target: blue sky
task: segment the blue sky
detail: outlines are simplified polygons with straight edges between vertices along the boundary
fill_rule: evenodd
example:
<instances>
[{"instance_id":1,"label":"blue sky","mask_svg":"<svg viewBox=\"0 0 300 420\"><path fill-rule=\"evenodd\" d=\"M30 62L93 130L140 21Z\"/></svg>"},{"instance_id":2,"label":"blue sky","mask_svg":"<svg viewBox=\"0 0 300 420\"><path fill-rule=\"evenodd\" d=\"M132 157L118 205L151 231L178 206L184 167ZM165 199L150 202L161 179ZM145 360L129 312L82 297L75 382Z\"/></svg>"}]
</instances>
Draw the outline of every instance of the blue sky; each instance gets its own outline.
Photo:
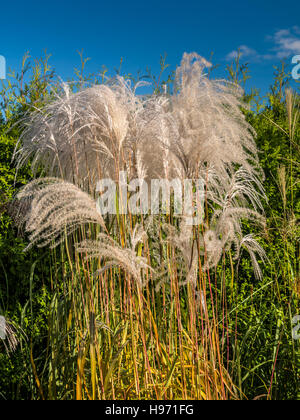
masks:
<instances>
[{"instance_id":1,"label":"blue sky","mask_svg":"<svg viewBox=\"0 0 300 420\"><path fill-rule=\"evenodd\" d=\"M148 65L155 73L159 68L159 59L161 54L167 53L167 61L173 70L180 61L183 52L190 52L194 51L207 58L214 52L213 64L220 64L219 76L239 46L243 54L243 60L249 62L252 76L249 86L255 86L265 91L272 81L273 67L284 57L290 62L293 55L300 54L300 0L285 2L277 0L247 0L231 2L186 0L182 1L118 1L109 2L91 0L55 1L48 2L16 0L12 2L2 2L0 9L1 23L0 54L6 57L7 66L16 69L20 67L21 59L25 51L29 51L32 57L40 56L45 48L52 55L50 63L64 79L72 76L74 67L79 66L79 58L76 51L83 49L84 55L91 58L87 66L87 71L92 72L98 71L104 64L110 69L119 66L120 57L124 58L123 71L134 73L138 70L144 70Z\"/></svg>"}]
</instances>

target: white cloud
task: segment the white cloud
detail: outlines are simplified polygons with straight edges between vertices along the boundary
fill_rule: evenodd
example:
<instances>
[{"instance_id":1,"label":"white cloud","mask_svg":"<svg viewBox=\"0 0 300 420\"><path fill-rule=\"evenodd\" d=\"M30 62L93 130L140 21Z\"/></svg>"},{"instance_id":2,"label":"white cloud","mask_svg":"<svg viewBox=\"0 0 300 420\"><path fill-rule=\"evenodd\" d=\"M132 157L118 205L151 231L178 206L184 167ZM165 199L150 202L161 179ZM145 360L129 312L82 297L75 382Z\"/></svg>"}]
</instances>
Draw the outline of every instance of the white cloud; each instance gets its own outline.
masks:
<instances>
[{"instance_id":1,"label":"white cloud","mask_svg":"<svg viewBox=\"0 0 300 420\"><path fill-rule=\"evenodd\" d=\"M300 53L300 28L297 26L295 26L291 29L285 29L277 31L271 39L272 39L275 45L273 49L272 49L275 53L277 57L281 59L289 57Z\"/></svg>"},{"instance_id":2,"label":"white cloud","mask_svg":"<svg viewBox=\"0 0 300 420\"><path fill-rule=\"evenodd\" d=\"M226 59L226 60L230 60L234 59L238 56L238 52L240 52L240 56L243 57L257 56L257 52L253 49L245 45L241 45L237 50L234 50L227 54Z\"/></svg>"},{"instance_id":3,"label":"white cloud","mask_svg":"<svg viewBox=\"0 0 300 420\"><path fill-rule=\"evenodd\" d=\"M295 55L300 54L300 26L294 26L289 29L282 29L278 30L271 36L267 36L266 40L273 43L272 48L271 46L265 54L261 54L252 48L246 45L242 45L236 50L232 51L226 55L226 60L230 61L236 58L238 54L238 50L240 51L240 55L245 58L248 57L252 61L256 61L271 60L289 58Z\"/></svg>"}]
</instances>

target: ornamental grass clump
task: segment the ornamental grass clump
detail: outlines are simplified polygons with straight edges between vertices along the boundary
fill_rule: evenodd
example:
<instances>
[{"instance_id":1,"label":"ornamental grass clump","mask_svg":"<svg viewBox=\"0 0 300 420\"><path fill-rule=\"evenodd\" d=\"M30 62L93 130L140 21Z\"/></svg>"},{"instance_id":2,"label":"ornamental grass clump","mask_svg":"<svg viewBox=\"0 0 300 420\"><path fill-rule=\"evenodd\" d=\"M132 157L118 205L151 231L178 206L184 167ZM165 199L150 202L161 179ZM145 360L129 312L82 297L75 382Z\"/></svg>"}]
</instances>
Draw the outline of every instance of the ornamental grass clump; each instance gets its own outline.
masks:
<instances>
[{"instance_id":1,"label":"ornamental grass clump","mask_svg":"<svg viewBox=\"0 0 300 420\"><path fill-rule=\"evenodd\" d=\"M49 179L40 179L25 187L19 198L31 196L33 200L30 212L26 217L27 230L31 232L32 243L41 241L41 245L48 243L59 235L71 232L80 224L93 223L103 226L101 216L96 214L96 182L103 177L118 180L119 171L127 171L129 181L134 177L149 179L157 178L172 179L178 177L182 179L204 179L207 208L200 240L203 250L207 257L203 267L208 269L217 265L223 250L233 247L237 258L243 245L250 251L257 273L258 269L253 253L254 248L263 257L263 252L253 238L249 241L243 237L241 222L247 218L261 225L265 222L260 213L262 209L261 199L265 198L260 179L262 175L258 161L253 129L246 121L241 108L241 92L236 86L221 80L209 80L204 70L210 64L196 54L185 54L177 71L173 95L145 97L136 95L136 87L131 90L129 82L119 77L105 85L97 85L72 94L68 85L63 84L63 94L30 116L20 140L21 147L16 150L15 156L18 168L31 159L34 173L42 166Z\"/></svg>"},{"instance_id":2,"label":"ornamental grass clump","mask_svg":"<svg viewBox=\"0 0 300 420\"><path fill-rule=\"evenodd\" d=\"M71 274L67 301L72 300L65 333L69 334L72 322L77 332L74 344L78 357L75 393L78 399L115 397L196 398L206 399L236 397L236 390L223 364L217 315L211 290L211 274L228 254L232 261L240 259L243 248L250 253L255 276L261 277L257 256L264 262L265 254L253 234L243 232L243 222L248 221L255 228L264 226L262 200L266 199L262 185L263 175L259 164L254 130L247 122L243 111L242 90L226 80L210 80L204 70L211 64L196 54L185 54L177 70L172 94L137 95L139 84L133 88L129 81L119 76L107 82L74 92L68 84L64 84L54 98L23 120L24 128L15 153L15 159L18 169L30 161L34 175L41 172L47 177L34 179L18 195L18 201L31 202L23 218L32 245L56 247L59 243ZM203 181L203 203L196 202L202 217L196 225L189 224L189 214L176 215L172 206L166 214L123 214L117 210L115 214L101 215L97 209L97 182L106 177L118 183L120 170L126 173L128 182L139 177L148 184L154 179ZM108 341L112 347L114 338L120 347L112 365L107 367L101 349ZM117 336L105 337L99 325L105 325L106 331L114 331ZM121 368L122 362L133 379L128 383ZM90 371L84 368L88 352L90 356ZM183 316L183 305L187 305L189 317ZM201 305L197 304L197 297L201 296ZM182 303L182 293L187 301Z\"/></svg>"}]
</instances>

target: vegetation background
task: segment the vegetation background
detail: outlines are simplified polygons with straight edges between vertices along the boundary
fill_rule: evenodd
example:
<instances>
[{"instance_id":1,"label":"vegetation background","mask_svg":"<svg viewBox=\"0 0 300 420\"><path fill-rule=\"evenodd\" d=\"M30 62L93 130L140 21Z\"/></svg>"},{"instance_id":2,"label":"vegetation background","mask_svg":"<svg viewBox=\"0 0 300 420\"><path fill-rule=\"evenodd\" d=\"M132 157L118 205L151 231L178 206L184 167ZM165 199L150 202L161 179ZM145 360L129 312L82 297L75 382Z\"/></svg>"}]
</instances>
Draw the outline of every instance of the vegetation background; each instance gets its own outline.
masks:
<instances>
[{"instance_id":1,"label":"vegetation background","mask_svg":"<svg viewBox=\"0 0 300 420\"><path fill-rule=\"evenodd\" d=\"M0 398L7 399L162 398L170 399L183 398L211 399L225 398L258 399L300 399L300 341L292 339L293 317L300 314L299 239L299 153L300 123L299 114L300 98L298 92L290 93L291 76L283 63L281 68L274 68L274 81L266 98L261 98L258 91L245 92L245 99L251 106L251 110L245 111L248 120L256 131L260 160L266 176L264 184L268 198L265 208L267 228L260 240L268 256L261 282L255 279L249 256L244 255L238 268L228 259L224 259L214 276L222 281L212 281L210 295L214 297L215 308L209 307L211 318L216 312L215 335L210 343L216 353L209 355L209 368L200 354L203 365L198 365L195 374L191 355L194 349L192 330L189 326L193 313L188 303L191 297L188 289L179 294L174 308L167 291L154 297L156 304L150 305L152 290L148 288L143 297L137 292L128 308L144 308L144 316L128 309L128 318L119 316L119 305L125 290L117 290L112 277L107 279L107 288L99 291L99 317L96 321L99 332L100 354L93 346L92 332L78 336L78 323L84 322L72 307L74 297L69 289L73 269L67 254L68 248L52 251L36 248L24 253L27 242L26 236L13 222L11 200L16 192L32 178L30 166L16 173L11 160L20 133L17 123L27 110L40 106L49 94L48 83L56 83L56 73L49 67L47 55L36 61L25 55L21 73L11 73L7 81L2 82L0 128L0 211L0 313L6 316L20 343L13 352L8 352L0 341ZM166 58L161 57L161 74L153 75L149 70L143 78L152 80L155 94L172 88L173 74L168 74ZM75 91L87 82L102 83L107 69L98 74L85 75L84 68L86 61L81 54L81 66L76 72L73 83ZM247 65L241 65L238 57L227 69L228 78L246 88L249 70ZM184 339L182 346L171 338L173 333ZM179 313L182 318L183 332L175 324ZM221 378L223 366L227 373ZM116 72L122 74L121 66ZM250 228L245 224L245 232Z\"/></svg>"}]
</instances>

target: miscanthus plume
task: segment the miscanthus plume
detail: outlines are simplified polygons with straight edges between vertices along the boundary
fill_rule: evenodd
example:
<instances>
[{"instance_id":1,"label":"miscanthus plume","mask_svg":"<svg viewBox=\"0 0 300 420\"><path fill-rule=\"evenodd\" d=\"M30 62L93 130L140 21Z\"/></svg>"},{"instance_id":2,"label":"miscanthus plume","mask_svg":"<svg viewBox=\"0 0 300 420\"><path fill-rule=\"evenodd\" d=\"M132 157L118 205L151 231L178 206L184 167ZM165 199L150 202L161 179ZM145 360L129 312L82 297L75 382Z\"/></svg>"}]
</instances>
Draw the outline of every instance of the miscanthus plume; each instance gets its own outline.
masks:
<instances>
[{"instance_id":1,"label":"miscanthus plume","mask_svg":"<svg viewBox=\"0 0 300 420\"><path fill-rule=\"evenodd\" d=\"M98 179L111 178L117 182L119 171L127 171L128 181L139 177L148 181L154 178L204 180L205 190L205 213L202 225L200 240L196 243L194 228L187 227L185 213L175 225L163 224L166 242L175 248L182 267L182 284L195 283L200 270L208 270L217 265L223 253L231 249L235 258L239 258L244 247L250 254L256 276L261 275L256 256L264 259L264 252L251 234L243 235L242 224L243 220L251 220L255 226L264 224L262 201L265 197L261 181L263 176L259 163L253 128L248 124L242 109L242 90L236 85L224 80L213 80L208 77L205 69L211 65L195 53L185 54L177 70L172 94L145 96L137 94L140 84L132 87L130 82L119 76L103 84L92 86L73 93L69 84L63 84L60 93L55 93L54 99L29 115L25 120L23 132L15 152L15 159L18 169L30 161L34 175L42 167L48 178L36 179L20 192L18 200L31 200L31 205L23 218L30 236L30 244L54 246L79 227L88 223L98 225L101 232L97 238L76 244L78 252L84 252L91 258L101 258L104 268L113 265L119 266L140 283L144 285L144 271L152 269L141 255L137 255L136 243L129 238L126 244L120 244L113 239L96 207L96 187ZM151 232L154 257L156 248L161 241L154 217L149 220L152 225L143 231L143 241ZM168 271L162 261L160 271ZM199 254L203 260L200 269Z\"/></svg>"}]
</instances>

